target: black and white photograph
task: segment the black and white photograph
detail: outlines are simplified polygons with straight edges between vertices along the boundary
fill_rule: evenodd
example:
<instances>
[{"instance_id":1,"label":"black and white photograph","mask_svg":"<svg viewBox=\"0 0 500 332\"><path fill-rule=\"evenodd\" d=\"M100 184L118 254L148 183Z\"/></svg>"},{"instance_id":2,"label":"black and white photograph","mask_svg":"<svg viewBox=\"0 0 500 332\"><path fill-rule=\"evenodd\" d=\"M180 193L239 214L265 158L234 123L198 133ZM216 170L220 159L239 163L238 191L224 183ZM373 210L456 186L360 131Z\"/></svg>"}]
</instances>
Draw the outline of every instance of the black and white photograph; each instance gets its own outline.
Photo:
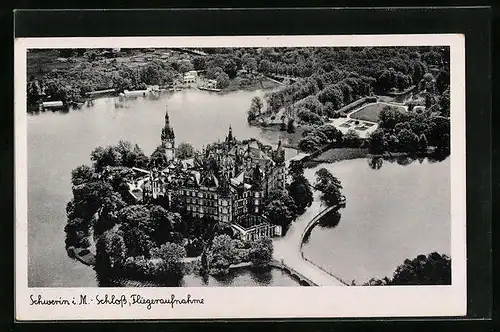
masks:
<instances>
[{"instance_id":1,"label":"black and white photograph","mask_svg":"<svg viewBox=\"0 0 500 332\"><path fill-rule=\"evenodd\" d=\"M435 285L440 289L465 284L464 201L464 137L453 137L463 132L463 82L453 80L452 61L463 65L463 59L453 59L452 43L440 38L398 38L391 44L384 39L343 39L303 46L292 39L247 43L174 42L140 43L114 41L57 43L53 41L23 45L24 100L15 100L26 107L15 110L25 130L24 177L17 185L25 185L26 220L17 220L16 235L25 245L24 259L15 261L26 274L26 295L37 289L74 289L156 290L119 303L159 304L161 288L179 291L198 290L178 302L203 301L196 293L224 288L264 294L281 288L280 294L291 289L343 292L400 289L427 292ZM48 304L69 305L72 296L29 295L31 308ZM82 299L102 303L105 295L89 295ZM454 51L463 57L463 40Z\"/></svg>"}]
</instances>

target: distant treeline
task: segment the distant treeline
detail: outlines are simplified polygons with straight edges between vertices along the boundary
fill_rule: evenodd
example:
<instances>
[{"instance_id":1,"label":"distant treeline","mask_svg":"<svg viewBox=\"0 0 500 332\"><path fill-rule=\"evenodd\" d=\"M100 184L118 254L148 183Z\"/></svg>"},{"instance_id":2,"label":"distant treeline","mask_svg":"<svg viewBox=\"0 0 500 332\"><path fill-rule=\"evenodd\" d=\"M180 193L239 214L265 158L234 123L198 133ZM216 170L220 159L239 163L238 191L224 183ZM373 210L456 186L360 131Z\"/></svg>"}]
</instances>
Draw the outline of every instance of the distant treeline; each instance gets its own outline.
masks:
<instances>
[{"instance_id":1,"label":"distant treeline","mask_svg":"<svg viewBox=\"0 0 500 332\"><path fill-rule=\"evenodd\" d=\"M422 93L426 106L440 112L445 116L449 116L449 47L361 47L359 48L303 48L292 50L276 49L268 56L276 62L266 59L262 61L258 69L265 73L274 73L297 76L302 78L283 89L269 93L266 97L268 112L274 113L285 107L290 107L301 121L310 124L321 125L323 117L338 117L343 115L338 111L344 106L360 98L371 95L386 95L391 92L403 91L415 85L418 93Z\"/></svg>"}]
</instances>

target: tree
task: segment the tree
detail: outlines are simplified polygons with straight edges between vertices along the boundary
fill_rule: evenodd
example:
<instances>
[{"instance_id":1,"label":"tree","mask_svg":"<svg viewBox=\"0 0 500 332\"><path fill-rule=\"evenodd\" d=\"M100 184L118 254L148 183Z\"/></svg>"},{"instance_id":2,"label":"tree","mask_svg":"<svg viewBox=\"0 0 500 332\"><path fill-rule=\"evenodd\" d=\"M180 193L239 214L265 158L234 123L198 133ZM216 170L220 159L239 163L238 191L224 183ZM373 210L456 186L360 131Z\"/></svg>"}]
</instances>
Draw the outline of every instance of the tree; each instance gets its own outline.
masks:
<instances>
[{"instance_id":1,"label":"tree","mask_svg":"<svg viewBox=\"0 0 500 332\"><path fill-rule=\"evenodd\" d=\"M404 152L416 152L418 149L419 141L419 137L410 130L406 129L403 129L397 133L397 138L399 142L400 150Z\"/></svg>"},{"instance_id":2,"label":"tree","mask_svg":"<svg viewBox=\"0 0 500 332\"><path fill-rule=\"evenodd\" d=\"M247 120L249 123L255 120L257 117L258 116L257 109L251 107L247 112Z\"/></svg>"},{"instance_id":3,"label":"tree","mask_svg":"<svg viewBox=\"0 0 500 332\"><path fill-rule=\"evenodd\" d=\"M198 70L204 70L206 67L206 63L204 57L200 56L193 58L193 62L194 70L200 71Z\"/></svg>"},{"instance_id":4,"label":"tree","mask_svg":"<svg viewBox=\"0 0 500 332\"><path fill-rule=\"evenodd\" d=\"M295 131L294 119L293 118L289 118L287 123L287 127L286 129L288 133L294 133Z\"/></svg>"},{"instance_id":5,"label":"tree","mask_svg":"<svg viewBox=\"0 0 500 332\"><path fill-rule=\"evenodd\" d=\"M161 265L161 271L169 277L173 277L177 279L183 277L183 260L186 256L186 252L183 246L173 243L166 243L157 248L153 248L151 251L151 256L154 258L158 258L162 260Z\"/></svg>"},{"instance_id":6,"label":"tree","mask_svg":"<svg viewBox=\"0 0 500 332\"><path fill-rule=\"evenodd\" d=\"M211 252L210 267L214 274L219 274L228 272L228 268L232 263L235 256L235 251L234 244L228 234L221 235L215 236L212 242Z\"/></svg>"},{"instance_id":7,"label":"tree","mask_svg":"<svg viewBox=\"0 0 500 332\"><path fill-rule=\"evenodd\" d=\"M249 254L249 259L255 267L265 267L269 264L272 259L273 251L273 243L271 239L267 237L262 237L251 243Z\"/></svg>"},{"instance_id":8,"label":"tree","mask_svg":"<svg viewBox=\"0 0 500 332\"><path fill-rule=\"evenodd\" d=\"M441 70L438 74L436 78L436 88L437 90L441 95L445 90L449 89L450 81L450 74L448 68Z\"/></svg>"},{"instance_id":9,"label":"tree","mask_svg":"<svg viewBox=\"0 0 500 332\"><path fill-rule=\"evenodd\" d=\"M97 243L96 248L96 254L98 258L106 262L109 267L113 268L117 266L121 266L124 262L126 257L126 249L124 240L122 235L119 231L113 230L109 230L102 234Z\"/></svg>"},{"instance_id":10,"label":"tree","mask_svg":"<svg viewBox=\"0 0 500 332\"><path fill-rule=\"evenodd\" d=\"M324 89L319 92L317 96L319 101L324 104L328 102L329 102L333 105L331 107L336 110L342 107L343 103L344 95L341 89L340 90L337 86L331 85Z\"/></svg>"},{"instance_id":11,"label":"tree","mask_svg":"<svg viewBox=\"0 0 500 332\"><path fill-rule=\"evenodd\" d=\"M389 146L389 144L386 139L385 133L382 129L378 128L378 129L371 133L367 140L368 148L371 154L372 153L379 154L384 152ZM394 138L396 138L395 135Z\"/></svg>"},{"instance_id":12,"label":"tree","mask_svg":"<svg viewBox=\"0 0 500 332\"><path fill-rule=\"evenodd\" d=\"M358 133L354 130L353 129L349 129L347 133L344 135L343 136L342 141L344 146L349 147L359 147L361 143L360 137Z\"/></svg>"},{"instance_id":13,"label":"tree","mask_svg":"<svg viewBox=\"0 0 500 332\"><path fill-rule=\"evenodd\" d=\"M400 110L397 107L388 105L383 107L382 111L380 112L379 117L380 127L384 129L392 129L399 123L407 121L408 117L407 113Z\"/></svg>"},{"instance_id":14,"label":"tree","mask_svg":"<svg viewBox=\"0 0 500 332\"><path fill-rule=\"evenodd\" d=\"M133 167L144 167L148 164L148 159L147 157L139 146L128 141L120 140L114 149L121 155L121 165L132 168Z\"/></svg>"},{"instance_id":15,"label":"tree","mask_svg":"<svg viewBox=\"0 0 500 332\"><path fill-rule=\"evenodd\" d=\"M206 71L205 72L205 76L210 79L215 79L217 78L219 74L223 73L223 72L222 68L218 67L207 67Z\"/></svg>"},{"instance_id":16,"label":"tree","mask_svg":"<svg viewBox=\"0 0 500 332\"><path fill-rule=\"evenodd\" d=\"M120 211L125 205L124 201L119 193L113 192L110 196L104 197L102 199L98 217L94 224L94 234L97 235L101 234L107 230L113 228L118 221L117 218L118 211Z\"/></svg>"},{"instance_id":17,"label":"tree","mask_svg":"<svg viewBox=\"0 0 500 332\"><path fill-rule=\"evenodd\" d=\"M307 152L313 152L318 149L321 145L321 139L314 135L307 135L307 136L301 139L298 144L300 150Z\"/></svg>"},{"instance_id":18,"label":"tree","mask_svg":"<svg viewBox=\"0 0 500 332\"><path fill-rule=\"evenodd\" d=\"M71 172L72 184L75 186L77 186L87 182L89 182L94 179L96 175L91 167L90 167L86 165L81 165L76 168Z\"/></svg>"},{"instance_id":19,"label":"tree","mask_svg":"<svg viewBox=\"0 0 500 332\"><path fill-rule=\"evenodd\" d=\"M185 60L180 60L178 63L178 68L179 72L183 73L183 74L189 71L195 70L194 69L194 67L190 60L184 59Z\"/></svg>"},{"instance_id":20,"label":"tree","mask_svg":"<svg viewBox=\"0 0 500 332\"><path fill-rule=\"evenodd\" d=\"M316 179L315 188L322 192L322 198L330 205L335 205L340 203L342 196L341 192L342 186L340 181L330 172L325 168L320 168L316 173Z\"/></svg>"},{"instance_id":21,"label":"tree","mask_svg":"<svg viewBox=\"0 0 500 332\"><path fill-rule=\"evenodd\" d=\"M256 110L256 112L259 116L261 113L261 111L263 106L263 102L261 98L257 96L256 96L251 99L251 104L250 108Z\"/></svg>"},{"instance_id":22,"label":"tree","mask_svg":"<svg viewBox=\"0 0 500 332\"><path fill-rule=\"evenodd\" d=\"M111 146L107 146L106 148L99 146L92 151L91 155L91 159L93 162L94 168L96 172L100 172L107 166L118 166L122 165L122 156L115 148Z\"/></svg>"},{"instance_id":23,"label":"tree","mask_svg":"<svg viewBox=\"0 0 500 332\"><path fill-rule=\"evenodd\" d=\"M235 60L230 57L228 57L224 60L222 68L224 72L228 75L228 79L231 78L235 78L237 73L237 69L238 67L235 61Z\"/></svg>"},{"instance_id":24,"label":"tree","mask_svg":"<svg viewBox=\"0 0 500 332\"><path fill-rule=\"evenodd\" d=\"M343 133L334 126L329 124L325 124L317 128L317 132L318 131L322 133L327 137L329 141L340 142L342 142L343 138Z\"/></svg>"},{"instance_id":25,"label":"tree","mask_svg":"<svg viewBox=\"0 0 500 332\"><path fill-rule=\"evenodd\" d=\"M107 198L111 197L114 193L112 186L104 181L92 181L72 188L73 194L73 198L71 216L78 217L88 220L90 220L102 205Z\"/></svg>"},{"instance_id":26,"label":"tree","mask_svg":"<svg viewBox=\"0 0 500 332\"><path fill-rule=\"evenodd\" d=\"M271 62L265 59L261 61L259 65L259 71L265 74L269 74L271 69Z\"/></svg>"},{"instance_id":27,"label":"tree","mask_svg":"<svg viewBox=\"0 0 500 332\"><path fill-rule=\"evenodd\" d=\"M148 85L157 85L162 83L163 70L159 64L154 62L152 63L148 63L148 65L142 68L141 67L140 74L141 82L142 82Z\"/></svg>"},{"instance_id":28,"label":"tree","mask_svg":"<svg viewBox=\"0 0 500 332\"><path fill-rule=\"evenodd\" d=\"M394 152L398 150L399 148L399 141L396 136L396 135L391 134L389 135L385 135L387 144L387 149L388 147L389 151Z\"/></svg>"},{"instance_id":29,"label":"tree","mask_svg":"<svg viewBox=\"0 0 500 332\"><path fill-rule=\"evenodd\" d=\"M444 91L439 99L439 104L441 115L444 117L449 117L450 115L450 92L449 87L448 89Z\"/></svg>"},{"instance_id":30,"label":"tree","mask_svg":"<svg viewBox=\"0 0 500 332\"><path fill-rule=\"evenodd\" d=\"M298 110L297 115L301 121L308 124L317 125L322 125L323 121L321 117L317 114L310 111L304 108L302 108Z\"/></svg>"},{"instance_id":31,"label":"tree","mask_svg":"<svg viewBox=\"0 0 500 332\"><path fill-rule=\"evenodd\" d=\"M150 222L150 211L146 206L140 205L132 205L121 209L118 213L118 220L121 225L121 228L124 232L124 238L127 249L127 256L143 256L149 259L150 255L150 249L153 247L151 237L153 232L153 228Z\"/></svg>"},{"instance_id":32,"label":"tree","mask_svg":"<svg viewBox=\"0 0 500 332\"><path fill-rule=\"evenodd\" d=\"M162 207L158 205L151 205L149 213L149 217L152 229L152 239L156 244L160 245L165 243L171 239L170 235L174 228L174 227L180 218L180 216L171 212L169 212Z\"/></svg>"},{"instance_id":33,"label":"tree","mask_svg":"<svg viewBox=\"0 0 500 332\"><path fill-rule=\"evenodd\" d=\"M223 89L229 86L230 79L229 78L228 74L224 72L222 72L218 74L216 78L217 84L217 88L222 89Z\"/></svg>"},{"instance_id":34,"label":"tree","mask_svg":"<svg viewBox=\"0 0 500 332\"><path fill-rule=\"evenodd\" d=\"M194 156L194 148L191 144L184 142L183 142L179 144L176 150L176 154L177 158L182 159L186 159L190 158Z\"/></svg>"},{"instance_id":35,"label":"tree","mask_svg":"<svg viewBox=\"0 0 500 332\"><path fill-rule=\"evenodd\" d=\"M398 266L390 283L390 285L451 285L451 259L447 256L434 252L426 256L421 254L412 260L406 259L402 265Z\"/></svg>"},{"instance_id":36,"label":"tree","mask_svg":"<svg viewBox=\"0 0 500 332\"><path fill-rule=\"evenodd\" d=\"M304 170L303 166L301 162L296 160L292 160L290 163L288 171L289 175L291 176L293 180L295 180L299 178L304 176Z\"/></svg>"},{"instance_id":37,"label":"tree","mask_svg":"<svg viewBox=\"0 0 500 332\"><path fill-rule=\"evenodd\" d=\"M267 200L266 198L265 207L266 215L270 222L275 225L279 225L283 228L286 229L295 218L296 214L297 208L293 199L287 191L281 190L274 190L269 193Z\"/></svg>"},{"instance_id":38,"label":"tree","mask_svg":"<svg viewBox=\"0 0 500 332\"><path fill-rule=\"evenodd\" d=\"M449 152L450 146L450 119L445 117L437 116L431 117L428 130L426 133L426 137L430 146L434 146L441 152Z\"/></svg>"},{"instance_id":39,"label":"tree","mask_svg":"<svg viewBox=\"0 0 500 332\"><path fill-rule=\"evenodd\" d=\"M311 190L309 181L302 175L294 178L293 180L287 187L288 192L290 196L294 201L297 207L297 211L300 213L304 211L308 207L312 204L313 198L313 194Z\"/></svg>"},{"instance_id":40,"label":"tree","mask_svg":"<svg viewBox=\"0 0 500 332\"><path fill-rule=\"evenodd\" d=\"M79 248L87 248L89 245L86 240L89 237L91 225L89 221L85 219L77 217L72 218L68 218L67 223L64 229L66 234L65 244L67 249L70 247Z\"/></svg>"},{"instance_id":41,"label":"tree","mask_svg":"<svg viewBox=\"0 0 500 332\"><path fill-rule=\"evenodd\" d=\"M257 59L256 59L247 53L243 58L242 60L243 60L244 67L251 73L255 72L258 68L258 66Z\"/></svg>"}]
</instances>

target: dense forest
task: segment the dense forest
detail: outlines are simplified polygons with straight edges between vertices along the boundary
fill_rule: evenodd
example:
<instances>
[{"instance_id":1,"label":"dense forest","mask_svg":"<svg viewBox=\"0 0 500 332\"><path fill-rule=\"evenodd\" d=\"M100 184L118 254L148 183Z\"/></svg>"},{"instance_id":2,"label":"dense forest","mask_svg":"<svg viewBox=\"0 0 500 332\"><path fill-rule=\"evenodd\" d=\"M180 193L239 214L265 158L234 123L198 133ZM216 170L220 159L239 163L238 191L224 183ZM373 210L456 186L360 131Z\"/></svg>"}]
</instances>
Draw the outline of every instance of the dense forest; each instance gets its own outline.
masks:
<instances>
[{"instance_id":1,"label":"dense forest","mask_svg":"<svg viewBox=\"0 0 500 332\"><path fill-rule=\"evenodd\" d=\"M198 55L165 49L81 49L31 50L28 54L28 104L33 105L42 100L60 100L66 103L81 100L87 92L108 89L124 90L142 89L149 85L170 85L182 74L191 70L204 71L205 77L218 80L219 88L224 88L236 77L239 70L271 76L286 75L301 79L277 93L270 94L268 100L270 111L277 111L280 107L298 102L309 96L300 106L304 108L302 118L309 116L305 110L321 115L325 112L330 115L341 107L358 98L372 93L383 94L394 89L400 91L415 85L421 85L425 74L431 75L437 91L435 100L444 93L449 85L449 49L440 47L363 47L359 48L228 48L204 49L207 55ZM314 108L318 102L322 105L321 110ZM436 104L440 100L429 101ZM249 82L242 82L243 87Z\"/></svg>"},{"instance_id":2,"label":"dense forest","mask_svg":"<svg viewBox=\"0 0 500 332\"><path fill-rule=\"evenodd\" d=\"M415 101L424 104L426 108L449 117L449 48L445 47L361 47L357 48L321 48L277 49L263 61L258 69L267 74L289 75L298 78L296 82L280 90L267 94L268 112L275 113L285 107L292 107L296 115L301 121L311 124L321 124L325 117L338 117L343 115L341 111L342 107L351 103L360 98L371 95L384 95L403 92L413 88L421 95L423 101Z\"/></svg>"}]
</instances>

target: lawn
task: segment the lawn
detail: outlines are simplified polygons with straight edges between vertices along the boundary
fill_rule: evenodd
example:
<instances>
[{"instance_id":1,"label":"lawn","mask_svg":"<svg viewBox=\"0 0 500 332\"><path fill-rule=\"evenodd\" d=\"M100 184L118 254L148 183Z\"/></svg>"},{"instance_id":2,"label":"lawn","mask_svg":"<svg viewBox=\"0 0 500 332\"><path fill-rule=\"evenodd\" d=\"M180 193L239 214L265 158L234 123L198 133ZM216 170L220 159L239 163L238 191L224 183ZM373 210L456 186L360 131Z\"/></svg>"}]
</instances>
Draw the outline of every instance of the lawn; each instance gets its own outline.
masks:
<instances>
[{"instance_id":1,"label":"lawn","mask_svg":"<svg viewBox=\"0 0 500 332\"><path fill-rule=\"evenodd\" d=\"M384 107L388 105L384 103L377 103L375 104L370 104L363 107L349 116L352 118L367 121L378 122L379 118L379 115ZM400 106L395 105L391 105L403 111L404 111L404 108Z\"/></svg>"},{"instance_id":2,"label":"lawn","mask_svg":"<svg viewBox=\"0 0 500 332\"><path fill-rule=\"evenodd\" d=\"M367 150L362 148L333 148L326 151L317 157L313 159L313 162L325 162L329 163L334 162L359 158L363 158L367 156Z\"/></svg>"}]
</instances>

